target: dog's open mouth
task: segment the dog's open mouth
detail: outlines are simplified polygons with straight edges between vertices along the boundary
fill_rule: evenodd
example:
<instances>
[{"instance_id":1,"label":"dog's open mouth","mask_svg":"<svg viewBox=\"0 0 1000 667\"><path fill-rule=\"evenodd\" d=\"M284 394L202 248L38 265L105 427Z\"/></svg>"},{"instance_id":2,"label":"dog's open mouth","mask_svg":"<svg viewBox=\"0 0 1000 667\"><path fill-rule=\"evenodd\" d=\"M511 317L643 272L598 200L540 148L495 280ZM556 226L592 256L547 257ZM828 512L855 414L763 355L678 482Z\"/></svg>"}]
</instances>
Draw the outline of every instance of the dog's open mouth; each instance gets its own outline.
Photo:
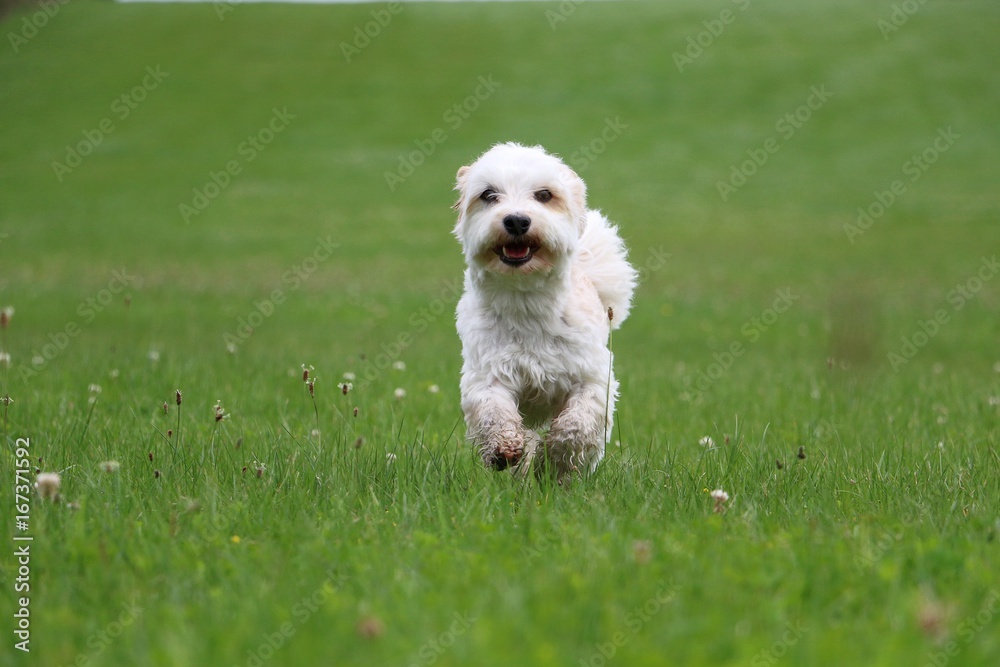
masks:
<instances>
[{"instance_id":1,"label":"dog's open mouth","mask_svg":"<svg viewBox=\"0 0 1000 667\"><path fill-rule=\"evenodd\" d=\"M522 243L509 243L495 248L495 251L501 261L510 266L517 266L522 265L530 261L538 247Z\"/></svg>"}]
</instances>

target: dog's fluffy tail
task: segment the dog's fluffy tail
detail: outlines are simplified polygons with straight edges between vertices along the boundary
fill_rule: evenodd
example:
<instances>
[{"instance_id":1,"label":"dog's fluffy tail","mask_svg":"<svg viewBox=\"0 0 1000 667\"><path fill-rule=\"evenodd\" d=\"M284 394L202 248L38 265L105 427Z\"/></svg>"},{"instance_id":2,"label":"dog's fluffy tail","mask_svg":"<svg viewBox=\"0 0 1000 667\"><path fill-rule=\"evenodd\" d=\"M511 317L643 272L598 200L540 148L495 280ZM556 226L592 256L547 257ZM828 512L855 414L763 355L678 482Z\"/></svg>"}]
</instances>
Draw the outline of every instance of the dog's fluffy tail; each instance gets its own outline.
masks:
<instances>
[{"instance_id":1,"label":"dog's fluffy tail","mask_svg":"<svg viewBox=\"0 0 1000 667\"><path fill-rule=\"evenodd\" d=\"M637 283L638 273L627 260L627 250L615 227L599 211L591 210L587 212L586 224L580 242L579 262L585 274L595 286L604 306L613 310L612 328L617 329L629 314L632 296Z\"/></svg>"}]
</instances>

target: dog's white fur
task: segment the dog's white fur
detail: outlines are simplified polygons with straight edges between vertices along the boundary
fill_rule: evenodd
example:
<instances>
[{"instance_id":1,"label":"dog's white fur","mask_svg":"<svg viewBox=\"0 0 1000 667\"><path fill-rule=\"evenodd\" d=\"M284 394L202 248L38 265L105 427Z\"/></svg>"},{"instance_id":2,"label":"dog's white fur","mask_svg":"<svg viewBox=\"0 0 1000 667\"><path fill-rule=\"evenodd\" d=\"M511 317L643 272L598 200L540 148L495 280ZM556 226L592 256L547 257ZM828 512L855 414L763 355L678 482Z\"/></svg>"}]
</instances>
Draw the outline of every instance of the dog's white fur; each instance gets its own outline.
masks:
<instances>
[{"instance_id":1,"label":"dog's white fur","mask_svg":"<svg viewBox=\"0 0 1000 667\"><path fill-rule=\"evenodd\" d=\"M564 473L596 468L610 439L618 384L613 375L609 335L628 315L637 278L617 229L598 211L586 209L586 186L574 171L541 148L505 143L493 147L472 164L458 170L458 221L454 230L466 256L465 290L457 308L457 329L463 344L462 403L469 439L478 446L486 464L498 469L517 464L524 470L534 455L536 472ZM504 219L512 215L530 220L527 232L519 236L506 229ZM549 428L542 437L533 429Z\"/></svg>"}]
</instances>

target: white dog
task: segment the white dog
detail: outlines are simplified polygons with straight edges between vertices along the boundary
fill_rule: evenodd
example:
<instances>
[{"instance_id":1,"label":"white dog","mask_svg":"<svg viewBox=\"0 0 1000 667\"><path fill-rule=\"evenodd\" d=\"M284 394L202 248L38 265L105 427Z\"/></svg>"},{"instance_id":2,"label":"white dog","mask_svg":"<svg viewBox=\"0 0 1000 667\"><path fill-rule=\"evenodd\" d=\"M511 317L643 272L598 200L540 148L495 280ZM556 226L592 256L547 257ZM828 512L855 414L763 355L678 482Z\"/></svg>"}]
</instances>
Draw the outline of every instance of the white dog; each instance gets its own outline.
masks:
<instances>
[{"instance_id":1,"label":"white dog","mask_svg":"<svg viewBox=\"0 0 1000 667\"><path fill-rule=\"evenodd\" d=\"M478 446L486 466L500 470L519 463L524 470L534 456L536 473L563 475L572 471L595 469L611 436L618 384L613 376L608 334L627 317L637 277L618 232L599 211L586 209L586 185L566 164L541 148L509 143L497 145L457 173L458 221L454 231L466 256L465 291L457 307L457 328L464 348L461 392L468 437ZM543 437L534 430L549 426Z\"/></svg>"}]
</instances>

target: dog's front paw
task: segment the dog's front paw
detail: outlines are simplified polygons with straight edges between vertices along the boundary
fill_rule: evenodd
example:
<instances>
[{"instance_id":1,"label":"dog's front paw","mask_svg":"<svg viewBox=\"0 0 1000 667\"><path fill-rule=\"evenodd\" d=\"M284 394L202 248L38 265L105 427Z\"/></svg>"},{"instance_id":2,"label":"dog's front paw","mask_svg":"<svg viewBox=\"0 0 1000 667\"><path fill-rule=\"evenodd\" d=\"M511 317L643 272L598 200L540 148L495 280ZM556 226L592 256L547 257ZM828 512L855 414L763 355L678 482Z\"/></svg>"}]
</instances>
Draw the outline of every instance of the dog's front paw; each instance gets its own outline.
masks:
<instances>
[{"instance_id":1,"label":"dog's front paw","mask_svg":"<svg viewBox=\"0 0 1000 667\"><path fill-rule=\"evenodd\" d=\"M506 469L519 463L524 455L524 439L522 434L518 432L506 433L496 441L487 443L480 449L484 462L487 467L498 471Z\"/></svg>"}]
</instances>

